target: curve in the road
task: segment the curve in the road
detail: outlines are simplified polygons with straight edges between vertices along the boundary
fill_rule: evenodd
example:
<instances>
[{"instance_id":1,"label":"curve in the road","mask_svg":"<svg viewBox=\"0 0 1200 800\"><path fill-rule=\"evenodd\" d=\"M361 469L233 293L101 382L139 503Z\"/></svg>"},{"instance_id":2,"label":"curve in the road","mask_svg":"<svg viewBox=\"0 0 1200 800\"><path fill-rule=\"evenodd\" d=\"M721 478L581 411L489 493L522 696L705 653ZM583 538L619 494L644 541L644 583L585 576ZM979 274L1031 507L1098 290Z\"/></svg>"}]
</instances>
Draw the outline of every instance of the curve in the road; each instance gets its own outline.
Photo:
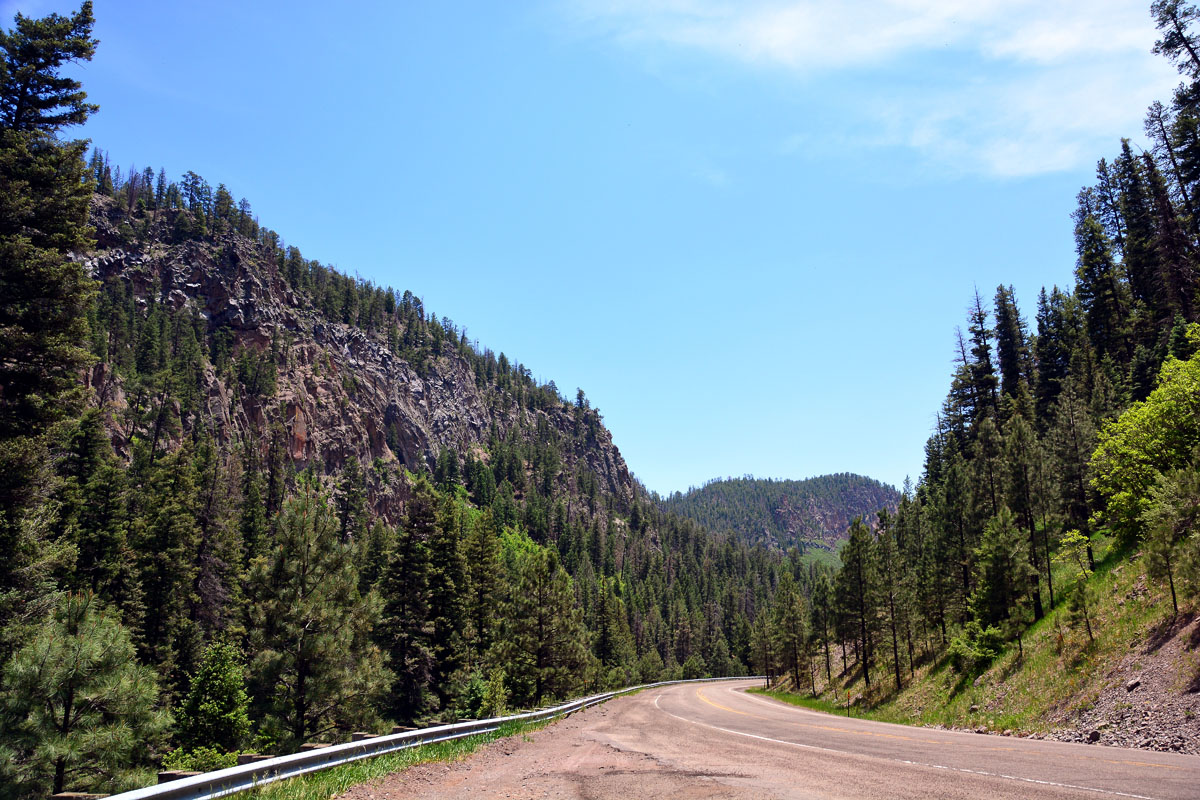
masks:
<instances>
[{"instance_id":1,"label":"curve in the road","mask_svg":"<svg viewBox=\"0 0 1200 800\"><path fill-rule=\"evenodd\" d=\"M1200 797L1200 757L1026 739L1004 738L933 729L923 729L824 714L746 693L747 683L674 687L654 692L654 708L675 720L727 735L743 737L785 748L798 748L841 756L864 757L892 762L901 768L922 768L1098 795L1154 800Z\"/></svg>"},{"instance_id":2,"label":"curve in the road","mask_svg":"<svg viewBox=\"0 0 1200 800\"><path fill-rule=\"evenodd\" d=\"M890 799L999 800L1136 798L1140 800L1200 800L1200 757L903 726L819 713L744 692L755 682L745 680L655 688L608 702L529 735L500 740L457 765L431 764L394 775L380 785L357 787L342 800L494 798L585 798L589 800L760 800L770 798L871 800Z\"/></svg>"}]
</instances>

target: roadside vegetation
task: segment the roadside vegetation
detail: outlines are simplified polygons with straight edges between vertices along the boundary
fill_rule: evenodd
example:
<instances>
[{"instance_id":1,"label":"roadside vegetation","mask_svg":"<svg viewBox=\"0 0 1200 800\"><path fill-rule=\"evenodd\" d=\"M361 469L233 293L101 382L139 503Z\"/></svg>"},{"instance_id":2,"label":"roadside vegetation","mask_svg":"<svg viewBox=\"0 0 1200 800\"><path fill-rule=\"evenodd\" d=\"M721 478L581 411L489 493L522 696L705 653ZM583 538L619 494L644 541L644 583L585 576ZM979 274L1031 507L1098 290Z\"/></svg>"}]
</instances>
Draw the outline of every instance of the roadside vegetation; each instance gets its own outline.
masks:
<instances>
[{"instance_id":1,"label":"roadside vegetation","mask_svg":"<svg viewBox=\"0 0 1200 800\"><path fill-rule=\"evenodd\" d=\"M357 785L369 782L420 764L435 762L454 762L465 758L490 742L539 730L554 721L550 720L531 723L509 722L492 732L449 741L430 744L372 758L364 759L344 765L273 783L242 796L259 800L328 800Z\"/></svg>"},{"instance_id":2,"label":"roadside vegetation","mask_svg":"<svg viewBox=\"0 0 1200 800\"><path fill-rule=\"evenodd\" d=\"M878 684L867 691L860 673L835 673L830 681L820 674L816 696L807 684L797 689L790 677L782 677L771 689L751 691L815 710L904 724L927 725L1024 734L1046 734L1071 724L1082 713L1092 708L1103 691L1116 689L1124 696L1124 685L1147 668L1169 672L1168 682L1182 695L1200 672L1200 652L1184 653L1182 658L1165 661L1157 657L1157 647L1191 623L1197 614L1194 603L1172 614L1168 589L1147 580L1142 562L1103 540L1096 542L1100 558L1090 584L1096 598L1093 641L1071 621L1072 611L1062 602L1025 633L1023 653L1012 642L1004 646L990 662L970 671L956 671L948 653L916 667L897 693L894 683ZM1143 702L1142 695L1129 697L1129 704Z\"/></svg>"},{"instance_id":3,"label":"roadside vegetation","mask_svg":"<svg viewBox=\"0 0 1200 800\"><path fill-rule=\"evenodd\" d=\"M1073 217L1077 259L1074 286L1042 288L1032 326L1018 307L1013 287L999 285L990 303L976 291L954 345L955 368L916 483L906 485L897 509L852 522L836 570L791 559L793 570L776 586L768 612L755 618L752 665L774 677L775 685L837 707L854 706L893 721L1039 730L1067 724L1115 682L1139 648L1149 654L1191 622L1200 585L1200 277L1200 174L1189 165L1200 164L1200 68L1195 41L1200 8L1159 0L1151 8L1161 36L1154 49L1178 67L1183 81L1168 104L1156 103L1147 111L1145 151L1124 139L1115 158L1097 164L1096 183L1081 190ZM1200 684L1193 639L1172 666L1167 701ZM1116 708L1114 727L1142 713Z\"/></svg>"}]
</instances>

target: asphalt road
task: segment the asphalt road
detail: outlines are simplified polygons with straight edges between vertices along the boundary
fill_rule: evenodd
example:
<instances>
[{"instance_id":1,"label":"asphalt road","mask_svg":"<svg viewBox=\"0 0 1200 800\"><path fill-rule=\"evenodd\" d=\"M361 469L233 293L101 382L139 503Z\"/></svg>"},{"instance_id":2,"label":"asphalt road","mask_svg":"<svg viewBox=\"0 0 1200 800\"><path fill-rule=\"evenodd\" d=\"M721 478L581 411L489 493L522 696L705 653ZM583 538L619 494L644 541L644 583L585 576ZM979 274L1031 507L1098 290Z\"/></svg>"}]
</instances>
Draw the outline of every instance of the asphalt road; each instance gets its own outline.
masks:
<instances>
[{"instance_id":1,"label":"asphalt road","mask_svg":"<svg viewBox=\"0 0 1200 800\"><path fill-rule=\"evenodd\" d=\"M745 692L751 681L668 686L613 700L532 734L498 741L460 763L424 765L351 790L342 800L390 800L394 798L585 798L589 800L652 800L656 798L998 798L1144 798L1156 800L1200 800L1200 757L899 726L813 712Z\"/></svg>"},{"instance_id":2,"label":"asphalt road","mask_svg":"<svg viewBox=\"0 0 1200 800\"><path fill-rule=\"evenodd\" d=\"M909 727L813 712L744 692L747 682L674 686L647 694L643 701L678 724L668 729L682 733L681 725L695 729L693 735L760 762L790 767L800 779L797 796L843 796L849 794L865 797L923 796L1118 797L1193 800L1200 798L1200 757L1125 749ZM641 737L631 733L627 745Z\"/></svg>"}]
</instances>

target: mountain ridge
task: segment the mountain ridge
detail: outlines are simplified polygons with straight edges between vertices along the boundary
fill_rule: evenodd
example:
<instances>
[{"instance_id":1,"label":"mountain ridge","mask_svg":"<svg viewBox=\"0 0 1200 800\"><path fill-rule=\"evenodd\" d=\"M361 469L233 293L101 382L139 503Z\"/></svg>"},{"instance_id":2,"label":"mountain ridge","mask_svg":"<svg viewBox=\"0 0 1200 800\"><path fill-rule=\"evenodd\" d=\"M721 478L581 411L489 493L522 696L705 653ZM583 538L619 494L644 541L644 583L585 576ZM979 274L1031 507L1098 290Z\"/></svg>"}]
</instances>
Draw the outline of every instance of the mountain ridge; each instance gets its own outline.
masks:
<instances>
[{"instance_id":1,"label":"mountain ridge","mask_svg":"<svg viewBox=\"0 0 1200 800\"><path fill-rule=\"evenodd\" d=\"M857 516L873 526L875 512L884 509L895 512L901 495L895 488L874 479L853 473L832 473L805 479L784 479L745 477L714 479L685 493L675 492L659 501L663 508L690 518L710 529L735 531L744 542L764 545L780 550L816 548L832 552L845 537L850 524Z\"/></svg>"},{"instance_id":2,"label":"mountain ridge","mask_svg":"<svg viewBox=\"0 0 1200 800\"><path fill-rule=\"evenodd\" d=\"M81 257L90 275L100 283L110 309L131 304L144 313L159 303L168 314L195 314L205 334L218 338L225 359L261 359L254 366L273 372L274 392L258 392L238 377L209 366L199 376L203 398L190 419L186 409L168 408L176 441L201 417L211 419L223 444L273 430L294 470L333 475L353 456L365 466L378 461L418 472L434 469L443 450L485 461L490 439L553 437L559 441L564 463L554 478L564 485L584 472L596 475L597 491L627 511L637 491L629 470L597 412L583 403L569 404L551 384L536 385L526 368L486 349L477 353L447 318L437 319L410 292L398 293L345 277L312 261L293 268L293 279L302 269L324 282L345 282L335 290L341 302L352 292L381 297L381 307L393 305L404 320L392 330L389 322L365 327L329 317L304 295L317 293L294 287L266 244L229 229L208 241L175 231L190 214L183 209L137 218L107 196L95 194L88 217L96 233L96 251ZM137 411L138 400L111 364L102 359L85 378L103 406L112 406L109 425L118 454L131 458L131 436L117 418ZM377 510L394 522L404 493L389 498L386 486L370 490ZM403 340L412 340L405 354L393 352ZM269 457L270 443L263 442L261 457Z\"/></svg>"}]
</instances>

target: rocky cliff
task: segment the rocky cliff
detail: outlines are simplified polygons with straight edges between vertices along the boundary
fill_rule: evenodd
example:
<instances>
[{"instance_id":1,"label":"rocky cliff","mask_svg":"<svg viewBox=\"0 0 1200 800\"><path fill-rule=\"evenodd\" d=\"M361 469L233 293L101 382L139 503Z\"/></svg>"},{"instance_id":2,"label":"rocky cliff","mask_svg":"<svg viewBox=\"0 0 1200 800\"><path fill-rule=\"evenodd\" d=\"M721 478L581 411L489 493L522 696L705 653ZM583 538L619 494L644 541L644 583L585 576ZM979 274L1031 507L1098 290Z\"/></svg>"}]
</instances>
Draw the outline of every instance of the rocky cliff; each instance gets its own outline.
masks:
<instances>
[{"instance_id":1,"label":"rocky cliff","mask_svg":"<svg viewBox=\"0 0 1200 800\"><path fill-rule=\"evenodd\" d=\"M636 489L625 463L595 411L566 402L551 388L534 386L519 366L492 369L492 353L478 354L465 341L450 337L443 344L424 342L418 364L404 358L395 342L413 332L404 328L424 324L423 312L405 322L396 313L377 331L330 319L318 309L312 293L294 289L283 274L276 247L229 230L212 237L179 238L176 212L131 215L107 198L96 194L90 210L98 247L83 256L90 273L116 298L123 292L143 316L149 303L196 320L206 349L227 351L233 359L249 354L274 364L274 390L265 396L246 390L228 370L221 371L206 361L202 377L203 399L199 411L224 442L256 440L266 458L273 427L293 467L331 476L352 459L376 468L376 479L394 466L416 471L432 469L444 448L487 461L489 441L552 441L561 459L553 479L566 487L593 475L596 491L626 508ZM88 376L101 401L112 410L110 424L117 450L129 458L133 427L120 422L147 401L104 360ZM373 505L387 518L394 506L390 488L402 492L403 481L376 480L371 489ZM180 421L164 434L178 441L189 434L197 417L175 409Z\"/></svg>"}]
</instances>

